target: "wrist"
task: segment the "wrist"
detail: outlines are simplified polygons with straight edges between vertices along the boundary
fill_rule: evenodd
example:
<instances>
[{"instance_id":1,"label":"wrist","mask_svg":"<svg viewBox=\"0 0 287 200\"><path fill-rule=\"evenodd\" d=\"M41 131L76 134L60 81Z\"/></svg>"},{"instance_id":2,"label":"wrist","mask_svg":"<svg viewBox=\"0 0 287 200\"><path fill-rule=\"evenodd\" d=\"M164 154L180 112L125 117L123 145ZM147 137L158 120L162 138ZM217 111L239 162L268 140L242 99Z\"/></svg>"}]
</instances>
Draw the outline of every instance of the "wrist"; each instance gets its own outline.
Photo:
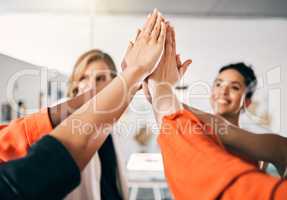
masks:
<instances>
[{"instance_id":1,"label":"wrist","mask_svg":"<svg viewBox=\"0 0 287 200\"><path fill-rule=\"evenodd\" d=\"M161 125L162 120L163 116L169 115L178 111L182 109L182 105L177 98L173 90L173 86L165 82L162 83L154 82L150 80L149 79L148 84L149 89L152 99L152 105L158 124Z\"/></svg>"},{"instance_id":2,"label":"wrist","mask_svg":"<svg viewBox=\"0 0 287 200\"><path fill-rule=\"evenodd\" d=\"M158 96L167 95L172 95L174 94L173 87L173 86L166 82L157 82L152 80L148 80L148 88L152 98L154 98Z\"/></svg>"},{"instance_id":3,"label":"wrist","mask_svg":"<svg viewBox=\"0 0 287 200\"><path fill-rule=\"evenodd\" d=\"M127 67L123 72L123 73L128 75L129 76L134 77L132 78L136 79L140 81L142 81L146 78L147 74L146 70L142 69L144 68L139 66L137 67Z\"/></svg>"}]
</instances>

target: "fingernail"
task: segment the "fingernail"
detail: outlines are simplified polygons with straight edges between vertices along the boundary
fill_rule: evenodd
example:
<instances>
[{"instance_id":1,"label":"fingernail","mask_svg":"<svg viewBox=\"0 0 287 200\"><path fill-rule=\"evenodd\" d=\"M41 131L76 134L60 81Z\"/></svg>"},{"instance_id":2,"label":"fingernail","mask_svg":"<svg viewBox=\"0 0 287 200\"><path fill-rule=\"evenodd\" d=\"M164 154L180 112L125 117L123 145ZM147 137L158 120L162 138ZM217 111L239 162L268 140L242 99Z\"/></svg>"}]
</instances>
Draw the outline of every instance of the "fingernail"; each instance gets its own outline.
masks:
<instances>
[{"instance_id":1,"label":"fingernail","mask_svg":"<svg viewBox=\"0 0 287 200\"><path fill-rule=\"evenodd\" d=\"M148 14L147 18L150 18L151 16L151 14Z\"/></svg>"},{"instance_id":2,"label":"fingernail","mask_svg":"<svg viewBox=\"0 0 287 200\"><path fill-rule=\"evenodd\" d=\"M156 7L153 11L153 15L154 14L158 11Z\"/></svg>"}]
</instances>

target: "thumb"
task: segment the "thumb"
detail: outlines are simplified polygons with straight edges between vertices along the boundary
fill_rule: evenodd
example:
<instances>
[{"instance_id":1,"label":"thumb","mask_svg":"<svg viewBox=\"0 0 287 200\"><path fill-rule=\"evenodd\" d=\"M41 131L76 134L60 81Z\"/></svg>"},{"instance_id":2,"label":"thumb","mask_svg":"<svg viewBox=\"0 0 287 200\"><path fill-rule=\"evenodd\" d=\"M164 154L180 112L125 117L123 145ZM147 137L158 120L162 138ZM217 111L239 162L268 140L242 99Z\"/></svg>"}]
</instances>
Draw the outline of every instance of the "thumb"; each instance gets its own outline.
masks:
<instances>
[{"instance_id":1,"label":"thumb","mask_svg":"<svg viewBox=\"0 0 287 200\"><path fill-rule=\"evenodd\" d=\"M185 73L187 69L192 62L192 61L193 60L189 59L187 60L183 63L179 69L180 78L181 76L182 78Z\"/></svg>"}]
</instances>

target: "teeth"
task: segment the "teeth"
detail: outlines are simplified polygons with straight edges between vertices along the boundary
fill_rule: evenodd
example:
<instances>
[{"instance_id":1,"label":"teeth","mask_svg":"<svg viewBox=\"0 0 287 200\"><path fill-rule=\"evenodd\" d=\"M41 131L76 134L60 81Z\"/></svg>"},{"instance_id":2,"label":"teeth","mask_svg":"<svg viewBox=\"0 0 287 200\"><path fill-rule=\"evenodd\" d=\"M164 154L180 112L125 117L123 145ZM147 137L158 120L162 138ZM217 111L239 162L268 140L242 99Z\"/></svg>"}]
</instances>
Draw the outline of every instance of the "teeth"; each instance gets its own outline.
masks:
<instances>
[{"instance_id":1,"label":"teeth","mask_svg":"<svg viewBox=\"0 0 287 200\"><path fill-rule=\"evenodd\" d=\"M228 104L229 102L227 100L223 99L218 99L217 102L221 104Z\"/></svg>"}]
</instances>

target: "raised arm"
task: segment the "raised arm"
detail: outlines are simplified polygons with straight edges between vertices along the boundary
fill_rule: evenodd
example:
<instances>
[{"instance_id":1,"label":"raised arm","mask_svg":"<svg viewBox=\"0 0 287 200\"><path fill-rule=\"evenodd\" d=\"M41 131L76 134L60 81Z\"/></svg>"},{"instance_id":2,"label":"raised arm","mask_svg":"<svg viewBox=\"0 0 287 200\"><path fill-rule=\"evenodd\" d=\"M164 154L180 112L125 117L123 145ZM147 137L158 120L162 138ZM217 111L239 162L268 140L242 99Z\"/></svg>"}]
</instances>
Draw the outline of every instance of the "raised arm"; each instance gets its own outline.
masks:
<instances>
[{"instance_id":1,"label":"raised arm","mask_svg":"<svg viewBox=\"0 0 287 200\"><path fill-rule=\"evenodd\" d=\"M91 99L96 93L96 89L94 88L82 94L70 99L66 101L50 107L48 109L49 118L50 118L53 129L54 128L58 125L70 115L83 105L85 103Z\"/></svg>"},{"instance_id":2,"label":"raised arm","mask_svg":"<svg viewBox=\"0 0 287 200\"><path fill-rule=\"evenodd\" d=\"M173 91L173 87L176 82L183 76L186 71L188 66L193 62L189 59L182 64L179 58L179 55L176 55L176 50L175 33L173 28L168 23L167 32L167 36L165 44L165 50L162 57L158 67L152 75L148 78L147 83L144 87L144 91L148 99L152 104L153 110L157 121L160 127L162 121L162 117L166 115L172 114L181 109L182 109L182 105L177 98Z\"/></svg>"},{"instance_id":3,"label":"raised arm","mask_svg":"<svg viewBox=\"0 0 287 200\"><path fill-rule=\"evenodd\" d=\"M117 77L105 88L98 94L81 107L55 128L51 135L63 143L70 152L76 162L82 170L90 159L92 155L84 156L88 151L88 143L92 140L98 145L94 145L94 152L97 151L109 133L109 129L118 119L126 108L130 99L132 98L136 90L132 89L155 70L156 64L161 57L164 46L166 31L166 26L159 18L159 13L155 10L152 15L150 15L137 40L132 44L130 44L129 48L124 60L127 66L126 70L121 75ZM77 128L75 128L75 123L77 123Z\"/></svg>"},{"instance_id":4,"label":"raised arm","mask_svg":"<svg viewBox=\"0 0 287 200\"><path fill-rule=\"evenodd\" d=\"M230 123L226 120L220 116L216 116L199 110L191 107L186 106L184 107L190 110L204 123L209 125L218 135L222 143L227 150L243 158L245 158L254 162L263 161L273 163L276 167L280 175L284 176L285 169L287 165L287 138L281 136L273 133L257 134L240 128Z\"/></svg>"},{"instance_id":5,"label":"raised arm","mask_svg":"<svg viewBox=\"0 0 287 200\"><path fill-rule=\"evenodd\" d=\"M232 198L237 199L241 199L244 192L246 199L268 199L272 194L276 200L286 198L286 183L280 182L279 179L263 174L253 165L244 161L236 156L231 155L220 146L218 141L213 137L208 137L202 126L204 121L206 123L217 118L197 110L188 111L179 101L171 89L174 82L178 79L180 70L169 62L164 65L160 65L157 69L149 78L148 83L148 87L154 112L161 129L158 140L162 153L166 177L173 196L177 199L228 199ZM166 52L167 50L169 35L169 29L168 27L166 45ZM240 129L235 129L229 128L228 132L236 132ZM226 125L220 123L216 125ZM220 131L215 128L214 131ZM253 189L249 190L252 185Z\"/></svg>"},{"instance_id":6,"label":"raised arm","mask_svg":"<svg viewBox=\"0 0 287 200\"><path fill-rule=\"evenodd\" d=\"M152 104L156 119L159 125L161 125L163 116L171 114L183 108L191 110L203 123L211 126L215 134L218 134L219 142L221 142L227 150L245 159L256 163L260 161L264 161L273 163L282 177L284 173L287 163L287 138L272 133L262 134L256 134L240 128L231 124L222 117L213 115L185 105L181 105L176 96L172 90L174 83L179 80L188 65L185 64L182 68L179 62L175 68L175 45L174 36L169 37L169 30L167 33L166 48L159 66L156 71L152 74L148 80L148 89L144 88L147 97ZM172 29L168 28L173 35L175 33Z\"/></svg>"}]
</instances>

